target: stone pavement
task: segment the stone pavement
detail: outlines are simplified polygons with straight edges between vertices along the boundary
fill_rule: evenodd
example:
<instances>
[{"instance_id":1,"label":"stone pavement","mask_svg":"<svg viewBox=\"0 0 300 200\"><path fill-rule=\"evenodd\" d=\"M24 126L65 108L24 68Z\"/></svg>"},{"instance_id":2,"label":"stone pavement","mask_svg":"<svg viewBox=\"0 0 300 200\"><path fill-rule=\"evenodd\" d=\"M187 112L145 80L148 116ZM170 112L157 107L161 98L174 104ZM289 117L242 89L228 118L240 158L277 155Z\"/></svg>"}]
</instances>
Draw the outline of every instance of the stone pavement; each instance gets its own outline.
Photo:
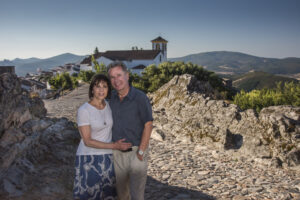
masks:
<instances>
[{"instance_id":1,"label":"stone pavement","mask_svg":"<svg viewBox=\"0 0 300 200\"><path fill-rule=\"evenodd\" d=\"M296 171L285 169L280 169L259 165L250 159L244 158L236 159L231 157L225 152L217 151L211 147L205 146L200 143L187 142L176 138L171 134L166 133L166 137L164 141L158 141L151 138L150 147L148 177L145 195L145 200L163 200L170 199L174 200L229 199L239 200L254 199L300 199L300 173ZM70 93L55 100L44 100L45 106L47 108L49 117L65 117L75 122L77 108L83 103L88 100L88 85L85 84Z\"/></svg>"},{"instance_id":2,"label":"stone pavement","mask_svg":"<svg viewBox=\"0 0 300 200\"><path fill-rule=\"evenodd\" d=\"M147 185L146 192L146 199L204 199L233 199L237 200L250 199L300 199L300 172L283 169L269 168L262 165L258 165L245 158L240 160L234 159L224 153L202 145L193 143L188 144L168 136L164 142L152 140L151 142L150 161L148 173L150 180Z\"/></svg>"},{"instance_id":3,"label":"stone pavement","mask_svg":"<svg viewBox=\"0 0 300 200\"><path fill-rule=\"evenodd\" d=\"M47 110L47 116L50 117L56 117L58 118L65 117L74 122L76 122L76 114L78 107L89 100L88 95L89 85L84 83L81 86L68 93L67 95L60 96L59 98L55 99L51 99L43 100L46 108Z\"/></svg>"}]
</instances>

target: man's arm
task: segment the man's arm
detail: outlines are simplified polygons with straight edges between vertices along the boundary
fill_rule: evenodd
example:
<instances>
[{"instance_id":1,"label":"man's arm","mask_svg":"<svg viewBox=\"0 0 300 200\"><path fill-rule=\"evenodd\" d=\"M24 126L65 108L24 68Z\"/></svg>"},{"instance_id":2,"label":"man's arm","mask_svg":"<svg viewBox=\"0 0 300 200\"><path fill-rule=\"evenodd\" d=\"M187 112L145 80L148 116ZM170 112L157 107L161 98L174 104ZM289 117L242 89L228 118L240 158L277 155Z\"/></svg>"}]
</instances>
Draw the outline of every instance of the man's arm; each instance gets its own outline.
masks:
<instances>
[{"instance_id":1,"label":"man's arm","mask_svg":"<svg viewBox=\"0 0 300 200\"><path fill-rule=\"evenodd\" d=\"M142 150L144 153L145 151L148 147L151 134L153 126L152 128L152 121L149 121L145 123L143 132L140 145L139 146L139 150ZM142 161L143 159L143 155L139 155L139 153L137 153L137 155L138 159Z\"/></svg>"}]
</instances>

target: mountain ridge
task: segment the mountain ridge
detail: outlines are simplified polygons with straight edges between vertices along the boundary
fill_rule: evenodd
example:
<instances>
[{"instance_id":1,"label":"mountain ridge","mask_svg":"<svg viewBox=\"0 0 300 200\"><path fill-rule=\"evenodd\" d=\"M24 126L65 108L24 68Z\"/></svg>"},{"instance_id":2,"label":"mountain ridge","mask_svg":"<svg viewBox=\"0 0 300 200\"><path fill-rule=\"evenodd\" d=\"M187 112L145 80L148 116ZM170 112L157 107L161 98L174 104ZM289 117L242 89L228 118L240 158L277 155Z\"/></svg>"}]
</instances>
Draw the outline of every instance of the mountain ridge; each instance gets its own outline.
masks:
<instances>
[{"instance_id":1,"label":"mountain ridge","mask_svg":"<svg viewBox=\"0 0 300 200\"><path fill-rule=\"evenodd\" d=\"M176 61L191 62L202 66L206 69L221 74L243 74L248 72L252 70L265 72L273 74L295 74L300 73L300 58L295 57L277 58L268 58L250 55L245 53L240 52L226 51L213 51L209 52L205 52L201 53L191 54L185 56L174 58L169 58L168 61ZM87 55L83 56L77 55L70 53L65 53L58 55L43 59L33 57L25 59L17 58L13 60L9 60L5 59L2 61L0 61L0 66L5 66L12 65L16 67L16 75L23 76L29 72L35 73L38 67L44 70L49 70L54 67L68 63L75 63L79 62L84 59Z\"/></svg>"},{"instance_id":2,"label":"mountain ridge","mask_svg":"<svg viewBox=\"0 0 300 200\"><path fill-rule=\"evenodd\" d=\"M170 58L169 61L176 61L191 62L202 66L208 70L214 71L218 73L225 72L235 74L240 74L248 72L252 70L268 72L274 74L291 74L300 73L300 58L293 57L281 58L268 58L255 56L239 52L223 51L214 51L210 52L206 52L202 53L192 54L186 56L175 58Z\"/></svg>"},{"instance_id":3,"label":"mountain ridge","mask_svg":"<svg viewBox=\"0 0 300 200\"><path fill-rule=\"evenodd\" d=\"M36 73L38 68L42 69L47 71L54 67L62 65L69 63L75 63L79 62L87 56L82 56L70 53L64 53L58 55L43 59L33 57L25 59L18 58L14 58L16 59L10 61L10 60L5 59L2 61L0 61L0 66L6 66L10 65L15 66L15 70L17 75L20 76L24 76L28 73Z\"/></svg>"}]
</instances>

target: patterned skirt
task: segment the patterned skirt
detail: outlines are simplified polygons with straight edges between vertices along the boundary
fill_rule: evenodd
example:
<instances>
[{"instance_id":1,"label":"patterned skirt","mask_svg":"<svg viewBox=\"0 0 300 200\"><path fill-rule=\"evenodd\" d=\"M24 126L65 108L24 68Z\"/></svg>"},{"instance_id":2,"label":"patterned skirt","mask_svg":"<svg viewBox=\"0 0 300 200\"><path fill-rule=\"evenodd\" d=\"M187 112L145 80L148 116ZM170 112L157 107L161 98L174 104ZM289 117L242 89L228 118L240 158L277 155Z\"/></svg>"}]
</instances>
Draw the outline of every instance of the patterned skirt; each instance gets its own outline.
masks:
<instances>
[{"instance_id":1,"label":"patterned skirt","mask_svg":"<svg viewBox=\"0 0 300 200\"><path fill-rule=\"evenodd\" d=\"M113 200L117 198L115 183L116 182L113 164L113 158L112 154L105 154L103 155L77 155L75 162L75 171L76 169L75 175L73 195L74 195L74 199L87 200Z\"/></svg>"}]
</instances>

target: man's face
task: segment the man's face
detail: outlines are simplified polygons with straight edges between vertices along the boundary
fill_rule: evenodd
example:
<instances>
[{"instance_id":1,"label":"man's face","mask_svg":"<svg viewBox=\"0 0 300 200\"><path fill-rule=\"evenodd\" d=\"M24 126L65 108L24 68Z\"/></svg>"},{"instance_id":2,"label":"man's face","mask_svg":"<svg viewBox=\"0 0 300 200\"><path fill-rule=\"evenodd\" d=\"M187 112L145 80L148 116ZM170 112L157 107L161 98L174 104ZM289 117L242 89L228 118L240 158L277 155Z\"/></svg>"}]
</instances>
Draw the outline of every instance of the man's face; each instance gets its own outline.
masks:
<instances>
[{"instance_id":1,"label":"man's face","mask_svg":"<svg viewBox=\"0 0 300 200\"><path fill-rule=\"evenodd\" d=\"M129 76L128 72L124 72L121 67L114 67L109 70L109 75L111 82L112 86L118 91L121 91L127 89L128 86L129 88Z\"/></svg>"}]
</instances>

